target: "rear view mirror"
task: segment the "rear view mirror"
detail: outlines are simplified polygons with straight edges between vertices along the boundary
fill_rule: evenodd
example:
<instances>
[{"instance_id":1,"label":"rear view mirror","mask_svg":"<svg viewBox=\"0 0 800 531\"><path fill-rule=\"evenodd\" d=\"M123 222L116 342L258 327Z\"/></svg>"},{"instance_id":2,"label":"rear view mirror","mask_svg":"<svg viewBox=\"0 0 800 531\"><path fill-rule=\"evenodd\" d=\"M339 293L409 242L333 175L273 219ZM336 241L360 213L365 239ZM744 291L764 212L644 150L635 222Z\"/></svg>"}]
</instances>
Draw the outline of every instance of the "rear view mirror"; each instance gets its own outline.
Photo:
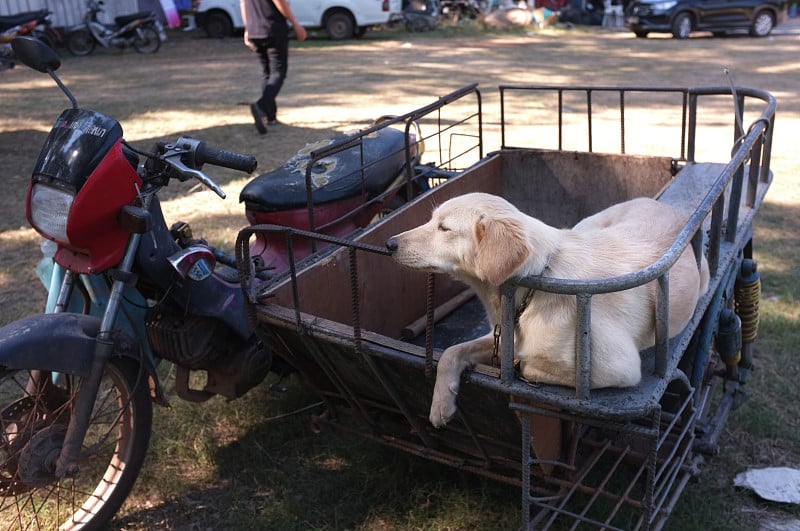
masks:
<instances>
[{"instance_id":1,"label":"rear view mirror","mask_svg":"<svg viewBox=\"0 0 800 531\"><path fill-rule=\"evenodd\" d=\"M27 66L42 73L47 73L50 71L54 71L60 67L61 63L60 58L57 53L41 41L32 37L24 36L14 38L11 42L12 48L17 58Z\"/></svg>"}]
</instances>

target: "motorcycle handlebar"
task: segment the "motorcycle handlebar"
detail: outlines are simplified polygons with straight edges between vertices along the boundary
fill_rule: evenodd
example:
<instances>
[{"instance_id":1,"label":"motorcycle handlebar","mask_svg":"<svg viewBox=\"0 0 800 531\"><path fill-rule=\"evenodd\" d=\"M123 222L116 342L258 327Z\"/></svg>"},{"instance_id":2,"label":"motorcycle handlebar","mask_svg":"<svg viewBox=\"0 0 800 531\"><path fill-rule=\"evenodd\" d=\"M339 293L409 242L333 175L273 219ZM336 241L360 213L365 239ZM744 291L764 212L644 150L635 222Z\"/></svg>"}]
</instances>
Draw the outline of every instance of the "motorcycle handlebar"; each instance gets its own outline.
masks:
<instances>
[{"instance_id":1,"label":"motorcycle handlebar","mask_svg":"<svg viewBox=\"0 0 800 531\"><path fill-rule=\"evenodd\" d=\"M206 163L248 173L252 173L257 168L257 161L254 156L243 155L215 148L208 146L205 142L201 142L197 147L195 155L195 161L199 167Z\"/></svg>"},{"instance_id":2,"label":"motorcycle handlebar","mask_svg":"<svg viewBox=\"0 0 800 531\"><path fill-rule=\"evenodd\" d=\"M190 178L195 178L223 198L225 198L225 193L207 176L201 170L202 166L206 163L252 174L258 164L254 157L230 152L210 147L203 141L189 137L181 137L174 143L157 142L156 150L159 154L157 159L168 165L173 171L169 175L183 181Z\"/></svg>"}]
</instances>

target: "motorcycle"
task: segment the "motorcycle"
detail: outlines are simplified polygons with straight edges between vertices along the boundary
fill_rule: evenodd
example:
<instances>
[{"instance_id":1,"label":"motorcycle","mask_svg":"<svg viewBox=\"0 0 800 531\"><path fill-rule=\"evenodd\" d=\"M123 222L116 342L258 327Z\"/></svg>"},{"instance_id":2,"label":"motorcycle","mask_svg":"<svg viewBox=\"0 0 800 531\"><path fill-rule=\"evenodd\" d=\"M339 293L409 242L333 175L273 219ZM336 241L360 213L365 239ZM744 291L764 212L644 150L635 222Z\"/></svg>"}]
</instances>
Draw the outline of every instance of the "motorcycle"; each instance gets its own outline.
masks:
<instances>
[{"instance_id":1,"label":"motorcycle","mask_svg":"<svg viewBox=\"0 0 800 531\"><path fill-rule=\"evenodd\" d=\"M18 58L31 68L50 75L72 103L61 113L47 137L33 171L26 204L26 217L42 238L45 257L36 269L49 286L47 311L0 327L0 523L25 528L98 529L111 519L133 487L149 444L154 403L169 405L160 384L157 363L174 363L176 394L183 399L200 403L218 394L230 400L241 396L272 372L291 370L251 330L237 270L229 266L235 258L193 237L190 226L180 221L168 229L157 194L170 183L196 180L223 198L226 194L202 171L205 164L251 173L257 164L253 157L216 149L197 139L184 136L173 142L158 142L150 152L125 142L121 126L114 118L80 106L55 73L61 62L53 50L33 38L17 38L11 43ZM308 208L316 215L302 227L337 235L370 222L394 198L408 189L408 178L397 179L408 168L409 134L392 127L376 126L369 145L347 149L343 160L326 159L298 171L314 152L314 146L300 152L282 168L255 178L242 193L250 221L290 222ZM266 281L287 271L280 253L313 254L313 246L287 248L285 242L253 242L253 263L246 266ZM358 180L337 173L351 157L359 161ZM311 176L335 186L306 186ZM367 171L362 164L369 157L376 159ZM411 142L412 151L422 150L421 142ZM202 388L192 387L199 372ZM306 208L299 205L308 196L311 202Z\"/></svg>"},{"instance_id":2,"label":"motorcycle","mask_svg":"<svg viewBox=\"0 0 800 531\"><path fill-rule=\"evenodd\" d=\"M53 49L64 44L64 37L60 29L53 26L52 19L51 21L52 12L48 10L41 10L46 12L46 14L42 14L38 19L38 25L31 31L30 35L40 40Z\"/></svg>"},{"instance_id":3,"label":"motorcycle","mask_svg":"<svg viewBox=\"0 0 800 531\"><path fill-rule=\"evenodd\" d=\"M475 19L481 15L488 13L488 2L485 0L440 0L440 13L443 18L453 23L456 23L462 20Z\"/></svg>"},{"instance_id":4,"label":"motorcycle","mask_svg":"<svg viewBox=\"0 0 800 531\"><path fill-rule=\"evenodd\" d=\"M138 53L151 54L159 50L162 42L166 40L166 33L161 23L153 11L144 11L116 17L113 24L104 24L98 20L98 14L103 11L104 2L100 0L87 0L87 11L83 23L70 29L66 36L66 47L74 56L83 56L91 54L99 43L104 48L116 47L122 49L132 46Z\"/></svg>"},{"instance_id":5,"label":"motorcycle","mask_svg":"<svg viewBox=\"0 0 800 531\"><path fill-rule=\"evenodd\" d=\"M0 16L0 71L13 68L15 59L10 43L16 36L30 35L43 41L52 48L61 40L58 31L53 28L50 17L52 13L46 9L42 9L35 11L30 11L8 16Z\"/></svg>"}]
</instances>

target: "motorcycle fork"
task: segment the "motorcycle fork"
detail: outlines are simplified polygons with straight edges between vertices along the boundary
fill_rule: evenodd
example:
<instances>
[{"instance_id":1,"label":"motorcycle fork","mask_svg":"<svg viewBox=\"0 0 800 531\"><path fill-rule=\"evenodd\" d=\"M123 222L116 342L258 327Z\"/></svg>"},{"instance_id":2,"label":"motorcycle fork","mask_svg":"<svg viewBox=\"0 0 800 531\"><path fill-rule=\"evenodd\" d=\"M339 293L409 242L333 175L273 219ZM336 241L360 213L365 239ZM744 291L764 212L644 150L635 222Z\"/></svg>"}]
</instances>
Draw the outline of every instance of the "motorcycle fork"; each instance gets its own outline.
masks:
<instances>
[{"instance_id":1,"label":"motorcycle fork","mask_svg":"<svg viewBox=\"0 0 800 531\"><path fill-rule=\"evenodd\" d=\"M56 477L75 476L79 470L78 464L82 443L87 431L92 411L106 365L113 352L114 344L114 327L122 301L123 291L132 277L132 269L142 234L131 233L122 262L112 275L113 281L109 298L103 316L99 332L95 341L95 347L89 374L81 383L76 393L63 445L56 466ZM64 288L68 279L74 279L74 273L68 271L57 302L66 306L67 300L61 300L61 294L67 294L72 288Z\"/></svg>"},{"instance_id":2,"label":"motorcycle fork","mask_svg":"<svg viewBox=\"0 0 800 531\"><path fill-rule=\"evenodd\" d=\"M28 381L26 385L26 394L29 396L47 396L47 388L52 387L51 376L49 371L35 370L31 370ZM66 270L62 279L55 305L53 309L53 313L61 313L65 312L74 290L76 276L74 272Z\"/></svg>"}]
</instances>

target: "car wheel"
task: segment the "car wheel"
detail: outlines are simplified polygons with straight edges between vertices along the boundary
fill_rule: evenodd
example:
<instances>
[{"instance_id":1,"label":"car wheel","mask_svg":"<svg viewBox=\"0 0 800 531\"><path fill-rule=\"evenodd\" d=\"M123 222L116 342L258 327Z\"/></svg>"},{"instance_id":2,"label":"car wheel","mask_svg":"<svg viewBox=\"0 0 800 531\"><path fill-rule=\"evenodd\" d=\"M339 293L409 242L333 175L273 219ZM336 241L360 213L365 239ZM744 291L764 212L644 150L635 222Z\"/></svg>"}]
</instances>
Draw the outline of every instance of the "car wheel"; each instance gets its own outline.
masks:
<instances>
[{"instance_id":1,"label":"car wheel","mask_svg":"<svg viewBox=\"0 0 800 531\"><path fill-rule=\"evenodd\" d=\"M227 14L220 12L212 12L207 15L205 26L206 35L211 38L224 38L232 35L233 29L232 21Z\"/></svg>"},{"instance_id":2,"label":"car wheel","mask_svg":"<svg viewBox=\"0 0 800 531\"><path fill-rule=\"evenodd\" d=\"M681 12L675 18L672 27L672 33L675 38L682 39L687 39L692 30L692 18L690 14L685 12Z\"/></svg>"},{"instance_id":3,"label":"car wheel","mask_svg":"<svg viewBox=\"0 0 800 531\"><path fill-rule=\"evenodd\" d=\"M328 16L325 23L325 28L329 36L333 40L342 40L351 38L354 33L354 29L355 25L352 16L345 12L338 11Z\"/></svg>"},{"instance_id":4,"label":"car wheel","mask_svg":"<svg viewBox=\"0 0 800 531\"><path fill-rule=\"evenodd\" d=\"M775 19L773 14L768 11L759 11L755 16L750 31L750 35L756 37L764 37L770 34L775 24Z\"/></svg>"}]
</instances>

